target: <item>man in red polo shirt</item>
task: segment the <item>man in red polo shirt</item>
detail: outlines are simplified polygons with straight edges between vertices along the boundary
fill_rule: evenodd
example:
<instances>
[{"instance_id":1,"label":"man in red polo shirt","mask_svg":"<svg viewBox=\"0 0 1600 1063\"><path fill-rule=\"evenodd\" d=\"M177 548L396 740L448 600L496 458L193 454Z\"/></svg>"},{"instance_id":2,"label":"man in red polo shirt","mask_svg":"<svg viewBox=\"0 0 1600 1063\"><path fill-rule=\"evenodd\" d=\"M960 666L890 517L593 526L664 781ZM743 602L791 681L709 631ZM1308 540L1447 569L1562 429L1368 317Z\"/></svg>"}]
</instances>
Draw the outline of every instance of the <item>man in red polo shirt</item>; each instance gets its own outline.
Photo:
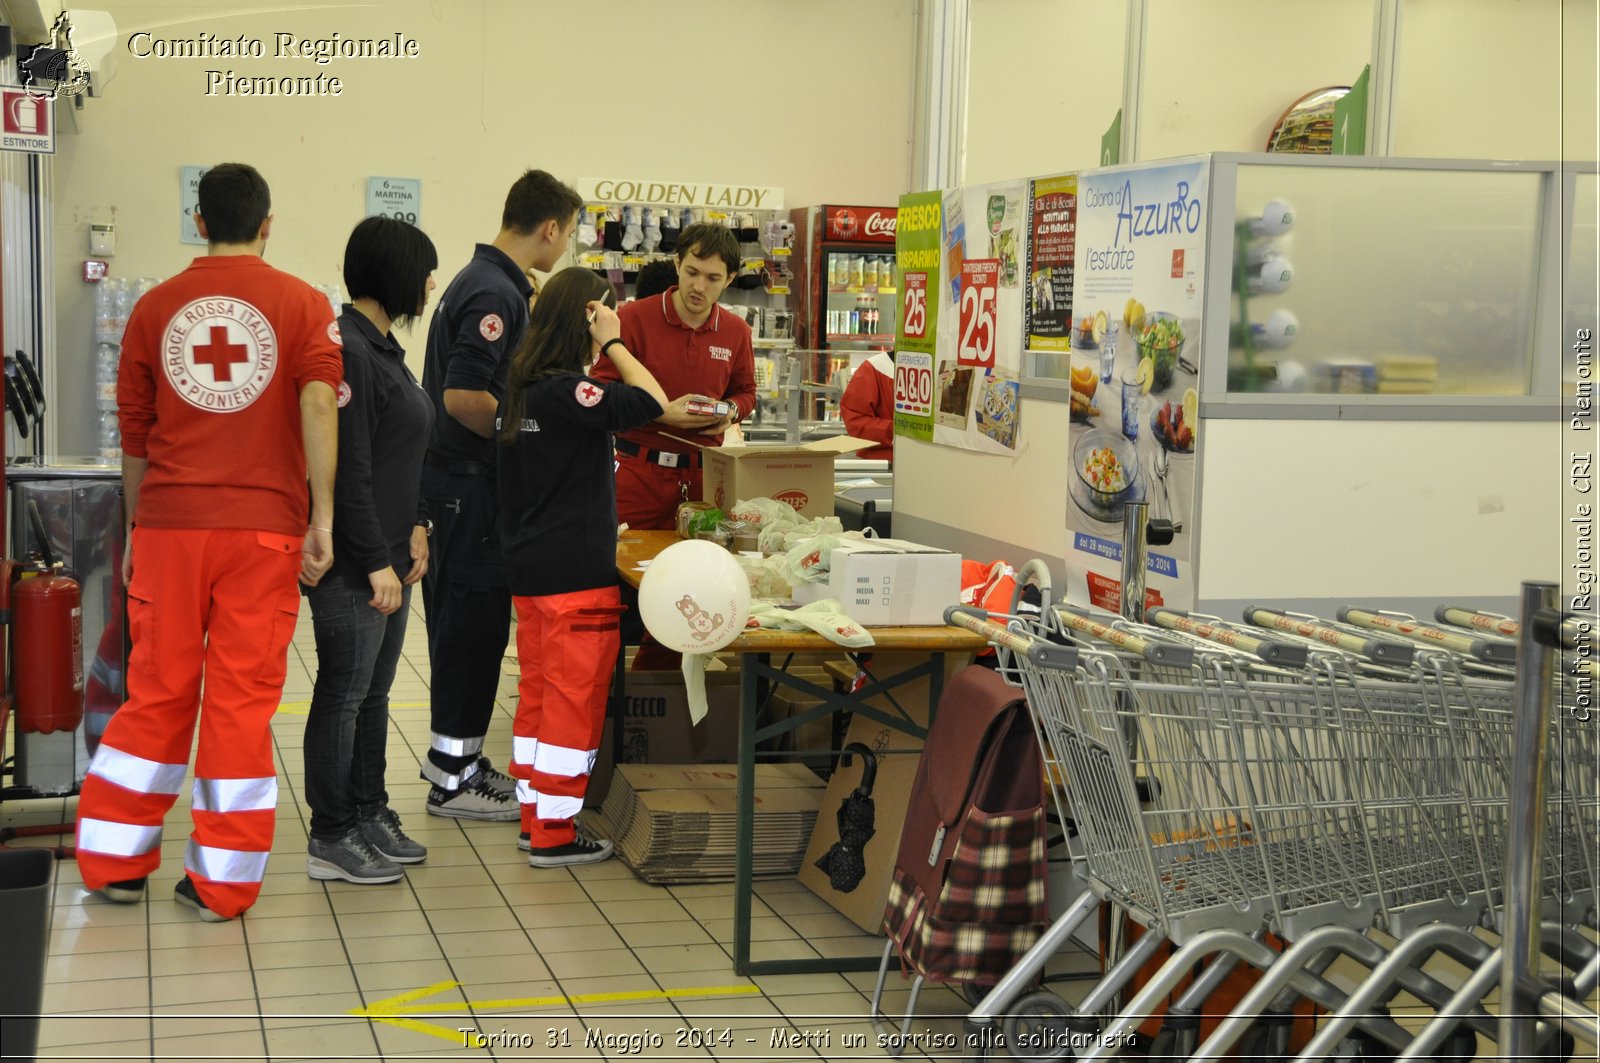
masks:
<instances>
[{"instance_id":1,"label":"man in red polo shirt","mask_svg":"<svg viewBox=\"0 0 1600 1063\"><path fill-rule=\"evenodd\" d=\"M231 919L252 905L260 892L274 834L277 787L270 723L279 705L300 599L297 580L314 586L332 563L332 520L338 420L335 390L343 379L340 337L328 300L306 283L267 265L261 257L271 228L270 193L263 176L245 164L227 163L210 168L199 182L196 222L208 253L140 299L128 320L117 383L128 541L123 562L132 645L127 676L128 700L110 719L82 787L78 805L77 858L84 886L115 902L137 903L162 860L163 820L183 788L198 716L199 736L192 789L193 826L174 898L212 922Z\"/></svg>"},{"instance_id":2,"label":"man in red polo shirt","mask_svg":"<svg viewBox=\"0 0 1600 1063\"><path fill-rule=\"evenodd\" d=\"M616 436L618 520L638 529L673 529L679 502L701 498L702 470L698 449L681 438L701 438L707 446L720 445L725 429L749 416L756 405L754 359L750 328L716 302L738 271L741 251L735 234L723 225L700 223L684 228L676 246L678 284L659 295L628 303L619 312L623 344L650 370L671 401L654 423ZM687 413L685 402L696 397L726 400L734 408L725 416ZM618 379L617 369L601 357L590 375L603 380Z\"/></svg>"}]
</instances>

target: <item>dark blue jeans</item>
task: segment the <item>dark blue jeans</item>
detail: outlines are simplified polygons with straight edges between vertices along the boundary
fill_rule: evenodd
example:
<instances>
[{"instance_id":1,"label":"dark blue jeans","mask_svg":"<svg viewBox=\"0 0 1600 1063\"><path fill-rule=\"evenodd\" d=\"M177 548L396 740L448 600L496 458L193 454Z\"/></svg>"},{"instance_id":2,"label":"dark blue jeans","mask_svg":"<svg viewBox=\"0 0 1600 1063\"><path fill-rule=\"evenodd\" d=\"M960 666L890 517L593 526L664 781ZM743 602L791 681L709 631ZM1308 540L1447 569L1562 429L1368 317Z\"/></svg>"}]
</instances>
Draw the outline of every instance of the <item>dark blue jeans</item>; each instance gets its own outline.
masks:
<instances>
[{"instance_id":1,"label":"dark blue jeans","mask_svg":"<svg viewBox=\"0 0 1600 1063\"><path fill-rule=\"evenodd\" d=\"M322 840L335 840L357 824L358 817L388 803L385 781L389 694L400 656L409 612L411 586L404 587L401 608L387 618L368 604L372 592L329 581L309 590L307 596L311 607L318 665L304 738L305 791L311 811L310 835Z\"/></svg>"}]
</instances>

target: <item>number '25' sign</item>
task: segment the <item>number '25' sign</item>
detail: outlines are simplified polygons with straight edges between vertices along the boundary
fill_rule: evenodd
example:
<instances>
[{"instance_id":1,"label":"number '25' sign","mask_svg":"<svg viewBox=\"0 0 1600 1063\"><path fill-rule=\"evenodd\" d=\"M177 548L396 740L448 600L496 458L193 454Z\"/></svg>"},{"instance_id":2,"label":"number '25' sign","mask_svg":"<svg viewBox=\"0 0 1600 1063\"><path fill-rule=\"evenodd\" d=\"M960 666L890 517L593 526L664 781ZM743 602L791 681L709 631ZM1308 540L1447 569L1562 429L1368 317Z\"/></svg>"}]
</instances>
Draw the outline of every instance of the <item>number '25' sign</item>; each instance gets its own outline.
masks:
<instances>
[{"instance_id":1,"label":"number '25' sign","mask_svg":"<svg viewBox=\"0 0 1600 1063\"><path fill-rule=\"evenodd\" d=\"M967 259L962 264L962 283L958 317L959 331L957 364L987 369L994 368L997 342L997 321L998 278L1002 262L997 259Z\"/></svg>"}]
</instances>

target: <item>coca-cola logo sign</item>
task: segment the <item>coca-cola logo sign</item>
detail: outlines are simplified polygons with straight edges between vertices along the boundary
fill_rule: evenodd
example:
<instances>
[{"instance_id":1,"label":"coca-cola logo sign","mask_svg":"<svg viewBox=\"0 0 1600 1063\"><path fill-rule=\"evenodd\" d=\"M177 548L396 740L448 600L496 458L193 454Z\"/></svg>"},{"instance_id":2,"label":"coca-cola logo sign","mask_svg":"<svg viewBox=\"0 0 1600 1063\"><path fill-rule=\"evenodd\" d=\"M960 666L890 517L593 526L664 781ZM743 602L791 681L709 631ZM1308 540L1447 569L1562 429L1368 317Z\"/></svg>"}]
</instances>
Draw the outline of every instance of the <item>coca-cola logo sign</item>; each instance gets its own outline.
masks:
<instances>
[{"instance_id":1,"label":"coca-cola logo sign","mask_svg":"<svg viewBox=\"0 0 1600 1063\"><path fill-rule=\"evenodd\" d=\"M826 219L825 230L829 240L883 243L894 243L896 235L898 212L894 207L830 206L826 208Z\"/></svg>"}]
</instances>

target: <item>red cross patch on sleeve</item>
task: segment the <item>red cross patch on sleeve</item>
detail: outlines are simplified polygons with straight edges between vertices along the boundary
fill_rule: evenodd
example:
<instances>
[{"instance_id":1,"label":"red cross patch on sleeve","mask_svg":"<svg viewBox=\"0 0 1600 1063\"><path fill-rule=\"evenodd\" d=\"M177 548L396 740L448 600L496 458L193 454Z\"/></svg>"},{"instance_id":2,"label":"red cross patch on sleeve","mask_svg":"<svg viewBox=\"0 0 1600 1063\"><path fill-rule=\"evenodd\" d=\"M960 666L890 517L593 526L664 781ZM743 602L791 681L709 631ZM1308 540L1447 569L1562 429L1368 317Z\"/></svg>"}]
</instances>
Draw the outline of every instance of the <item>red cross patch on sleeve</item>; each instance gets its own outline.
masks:
<instances>
[{"instance_id":1,"label":"red cross patch on sleeve","mask_svg":"<svg viewBox=\"0 0 1600 1063\"><path fill-rule=\"evenodd\" d=\"M601 401L604 395L604 390L587 381L581 381L575 389L575 397L578 403L585 407L594 407Z\"/></svg>"},{"instance_id":2,"label":"red cross patch on sleeve","mask_svg":"<svg viewBox=\"0 0 1600 1063\"><path fill-rule=\"evenodd\" d=\"M480 334L488 341L495 342L504 334L505 328L503 320L498 314L490 313L483 316L479 324Z\"/></svg>"},{"instance_id":3,"label":"red cross patch on sleeve","mask_svg":"<svg viewBox=\"0 0 1600 1063\"><path fill-rule=\"evenodd\" d=\"M336 344L342 344L342 335L338 325L337 321L333 321L328 324L327 333L330 340Z\"/></svg>"},{"instance_id":4,"label":"red cross patch on sleeve","mask_svg":"<svg viewBox=\"0 0 1600 1063\"><path fill-rule=\"evenodd\" d=\"M352 390L347 381L341 381L337 389L337 405L341 408L346 407L350 402L353 396Z\"/></svg>"}]
</instances>

